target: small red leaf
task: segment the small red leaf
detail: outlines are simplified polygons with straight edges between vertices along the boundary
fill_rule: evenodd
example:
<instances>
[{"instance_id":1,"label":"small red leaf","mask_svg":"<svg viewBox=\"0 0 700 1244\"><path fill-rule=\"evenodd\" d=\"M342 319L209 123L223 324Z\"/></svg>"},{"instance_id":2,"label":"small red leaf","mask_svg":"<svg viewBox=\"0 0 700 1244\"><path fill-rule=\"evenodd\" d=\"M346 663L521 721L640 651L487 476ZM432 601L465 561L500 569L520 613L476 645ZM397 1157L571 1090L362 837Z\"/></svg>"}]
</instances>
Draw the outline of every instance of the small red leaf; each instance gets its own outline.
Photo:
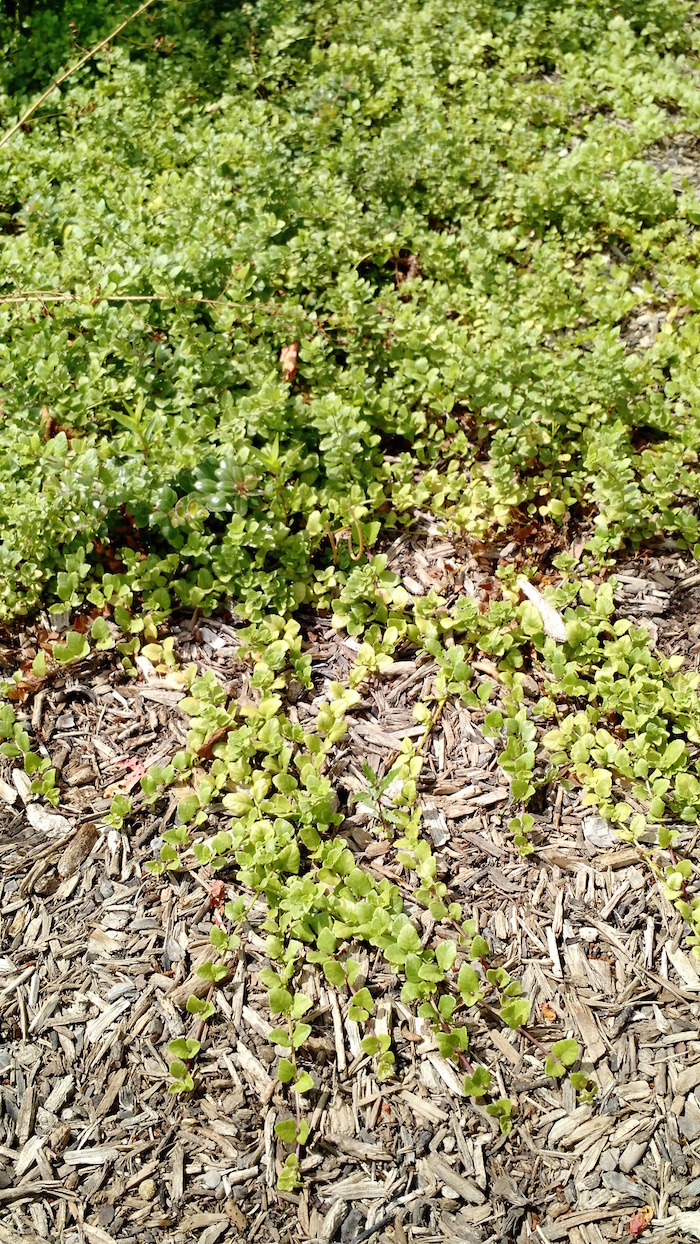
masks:
<instances>
[{"instance_id":1,"label":"small red leaf","mask_svg":"<svg viewBox=\"0 0 700 1244\"><path fill-rule=\"evenodd\" d=\"M219 908L223 903L225 896L225 885L223 881L219 880L213 880L210 891L210 904L212 908Z\"/></svg>"},{"instance_id":2,"label":"small red leaf","mask_svg":"<svg viewBox=\"0 0 700 1244\"><path fill-rule=\"evenodd\" d=\"M651 1224L654 1214L652 1206L645 1206L640 1209L634 1211L628 1224L628 1230L632 1239L637 1239Z\"/></svg>"}]
</instances>

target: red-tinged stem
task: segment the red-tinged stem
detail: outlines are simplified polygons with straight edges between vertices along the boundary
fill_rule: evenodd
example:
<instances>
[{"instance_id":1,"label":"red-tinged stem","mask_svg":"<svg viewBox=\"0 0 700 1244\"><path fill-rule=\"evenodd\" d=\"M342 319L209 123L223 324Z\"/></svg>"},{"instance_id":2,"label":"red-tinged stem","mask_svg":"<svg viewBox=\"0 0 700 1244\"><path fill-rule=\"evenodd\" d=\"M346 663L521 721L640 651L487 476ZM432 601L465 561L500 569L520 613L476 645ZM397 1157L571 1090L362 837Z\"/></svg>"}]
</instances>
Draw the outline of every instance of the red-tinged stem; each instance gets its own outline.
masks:
<instances>
[{"instance_id":1,"label":"red-tinged stem","mask_svg":"<svg viewBox=\"0 0 700 1244\"><path fill-rule=\"evenodd\" d=\"M519 1025L517 1029L518 1033L526 1038L532 1044L548 1057L551 1057L551 1051L530 1032L524 1026ZM500 1019L499 1011L487 1004L484 1004L484 1008L495 1017Z\"/></svg>"}]
</instances>

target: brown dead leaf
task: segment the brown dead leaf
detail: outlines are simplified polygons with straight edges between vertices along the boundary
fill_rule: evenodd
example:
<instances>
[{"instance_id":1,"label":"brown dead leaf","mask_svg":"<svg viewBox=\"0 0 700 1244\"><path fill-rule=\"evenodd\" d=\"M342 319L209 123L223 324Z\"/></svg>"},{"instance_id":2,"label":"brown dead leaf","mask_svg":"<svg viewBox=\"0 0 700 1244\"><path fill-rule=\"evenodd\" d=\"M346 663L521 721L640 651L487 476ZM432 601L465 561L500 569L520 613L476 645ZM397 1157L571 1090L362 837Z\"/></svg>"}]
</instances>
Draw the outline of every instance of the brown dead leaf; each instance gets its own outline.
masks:
<instances>
[{"instance_id":1,"label":"brown dead leaf","mask_svg":"<svg viewBox=\"0 0 700 1244\"><path fill-rule=\"evenodd\" d=\"M297 362L299 346L299 342L294 342L281 348L280 355L280 360L283 378L290 382L295 378L297 371Z\"/></svg>"},{"instance_id":2,"label":"brown dead leaf","mask_svg":"<svg viewBox=\"0 0 700 1244\"><path fill-rule=\"evenodd\" d=\"M226 726L217 728L205 741L197 750L197 757L204 760L210 760L213 756L213 747L219 742L223 740L226 736L234 727L231 724Z\"/></svg>"}]
</instances>

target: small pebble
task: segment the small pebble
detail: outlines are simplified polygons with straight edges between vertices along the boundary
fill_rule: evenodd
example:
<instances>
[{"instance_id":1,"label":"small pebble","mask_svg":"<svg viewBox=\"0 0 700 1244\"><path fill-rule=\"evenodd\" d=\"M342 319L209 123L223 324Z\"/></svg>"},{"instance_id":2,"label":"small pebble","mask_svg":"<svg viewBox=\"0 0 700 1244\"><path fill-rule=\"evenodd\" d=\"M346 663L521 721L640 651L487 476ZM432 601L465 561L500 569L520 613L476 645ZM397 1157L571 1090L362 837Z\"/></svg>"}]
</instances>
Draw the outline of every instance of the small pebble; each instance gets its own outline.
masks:
<instances>
[{"instance_id":1,"label":"small pebble","mask_svg":"<svg viewBox=\"0 0 700 1244\"><path fill-rule=\"evenodd\" d=\"M602 1171L611 1171L616 1168L619 1154L608 1150L601 1155L599 1162L599 1166Z\"/></svg>"},{"instance_id":2,"label":"small pebble","mask_svg":"<svg viewBox=\"0 0 700 1244\"><path fill-rule=\"evenodd\" d=\"M152 1201L157 1196L157 1186L155 1180L151 1178L145 1180L139 1185L138 1196L145 1201Z\"/></svg>"},{"instance_id":3,"label":"small pebble","mask_svg":"<svg viewBox=\"0 0 700 1244\"><path fill-rule=\"evenodd\" d=\"M215 1169L208 1169L203 1175L201 1179L201 1183L203 1187L209 1190L214 1190L218 1188L221 1183L221 1173Z\"/></svg>"},{"instance_id":4,"label":"small pebble","mask_svg":"<svg viewBox=\"0 0 700 1244\"><path fill-rule=\"evenodd\" d=\"M110 1204L101 1205L98 1215L98 1222L100 1226L105 1227L109 1226L113 1221L115 1214L114 1206Z\"/></svg>"},{"instance_id":5,"label":"small pebble","mask_svg":"<svg viewBox=\"0 0 700 1244\"><path fill-rule=\"evenodd\" d=\"M621 1155L619 1162L619 1167L622 1172L629 1174L639 1163L645 1154L647 1147L647 1143L630 1141Z\"/></svg>"}]
</instances>

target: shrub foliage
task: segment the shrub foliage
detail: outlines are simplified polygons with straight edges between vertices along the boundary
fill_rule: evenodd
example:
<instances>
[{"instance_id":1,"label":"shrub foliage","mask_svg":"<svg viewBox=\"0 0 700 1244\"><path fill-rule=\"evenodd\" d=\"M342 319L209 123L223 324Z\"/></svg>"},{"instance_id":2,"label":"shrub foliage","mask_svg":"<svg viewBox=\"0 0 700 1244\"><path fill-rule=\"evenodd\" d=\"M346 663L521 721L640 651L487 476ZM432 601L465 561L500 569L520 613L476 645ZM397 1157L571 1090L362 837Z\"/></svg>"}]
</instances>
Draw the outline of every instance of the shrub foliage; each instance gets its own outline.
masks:
<instances>
[{"instance_id":1,"label":"shrub foliage","mask_svg":"<svg viewBox=\"0 0 700 1244\"><path fill-rule=\"evenodd\" d=\"M697 259L700 206L691 186L677 193L649 160L650 148L699 127L693 34L684 2L492 3L487 0L333 0L224 4L205 1L195 6L160 3L43 104L28 126L0 149L0 595L5 619L46 602L129 603L135 591L162 608L178 601L208 610L225 597L252 620L341 591L358 552L423 508L473 534L542 517L552 524L584 523L596 555L665 530L692 546L698 541ZM9 4L1 24L0 112L6 128L77 46L104 35L121 14L107 6L70 2L26 9ZM625 352L624 328L639 308L669 312L654 346L642 353ZM279 352L299 341L295 376ZM333 568L328 531L345 531Z\"/></svg>"}]
</instances>

